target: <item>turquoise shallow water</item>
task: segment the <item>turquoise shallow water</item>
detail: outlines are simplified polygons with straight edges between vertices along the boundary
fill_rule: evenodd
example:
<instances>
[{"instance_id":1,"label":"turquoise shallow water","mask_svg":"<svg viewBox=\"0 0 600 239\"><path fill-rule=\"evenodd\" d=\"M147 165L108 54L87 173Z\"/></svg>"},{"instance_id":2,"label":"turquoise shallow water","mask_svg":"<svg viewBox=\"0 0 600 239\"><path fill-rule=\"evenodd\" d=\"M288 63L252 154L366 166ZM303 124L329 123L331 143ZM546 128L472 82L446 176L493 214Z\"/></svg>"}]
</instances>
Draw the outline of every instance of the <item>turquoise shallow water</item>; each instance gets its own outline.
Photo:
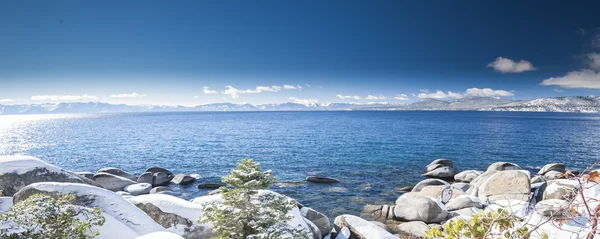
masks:
<instances>
[{"instance_id":1,"label":"turquoise shallow water","mask_svg":"<svg viewBox=\"0 0 600 239\"><path fill-rule=\"evenodd\" d=\"M574 169L582 168L600 158L600 114L586 114L500 112L242 112L220 113L141 113L74 115L30 115L0 116L0 155L26 154L38 157L69 170L78 171L94 171L102 167L113 166L138 174L152 166L164 167L176 173L199 173L206 182L217 181L242 158L250 157L261 163L264 169L272 169L280 182L271 189L296 198L302 203L324 212L332 217L344 213L358 214L365 203L393 202L400 194L397 188L415 183L423 179L420 175L424 166L433 159L443 157L453 159L458 169L484 169L494 161L510 161L531 169L552 162L561 162ZM341 183L333 185L302 183L307 175L331 176L340 179ZM207 193L191 187L175 187L176 193L187 199Z\"/></svg>"}]
</instances>

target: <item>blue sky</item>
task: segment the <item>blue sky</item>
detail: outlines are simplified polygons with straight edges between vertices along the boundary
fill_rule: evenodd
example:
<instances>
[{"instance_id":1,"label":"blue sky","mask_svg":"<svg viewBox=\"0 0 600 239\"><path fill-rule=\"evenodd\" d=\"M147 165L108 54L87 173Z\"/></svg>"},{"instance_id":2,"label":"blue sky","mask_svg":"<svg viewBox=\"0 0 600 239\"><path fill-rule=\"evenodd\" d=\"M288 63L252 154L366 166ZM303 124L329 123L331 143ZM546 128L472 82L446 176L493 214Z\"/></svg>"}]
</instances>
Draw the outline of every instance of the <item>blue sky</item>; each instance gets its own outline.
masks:
<instances>
[{"instance_id":1,"label":"blue sky","mask_svg":"<svg viewBox=\"0 0 600 239\"><path fill-rule=\"evenodd\" d=\"M100 101L109 103L191 105L219 102L249 103L310 102L411 102L426 98L450 99L474 96L488 96L521 99L570 95L598 95L600 88L600 19L597 13L600 2L588 1L573 2L567 1L493 1L302 1L129 1L7 1L0 1L0 104L10 104L79 101Z\"/></svg>"}]
</instances>

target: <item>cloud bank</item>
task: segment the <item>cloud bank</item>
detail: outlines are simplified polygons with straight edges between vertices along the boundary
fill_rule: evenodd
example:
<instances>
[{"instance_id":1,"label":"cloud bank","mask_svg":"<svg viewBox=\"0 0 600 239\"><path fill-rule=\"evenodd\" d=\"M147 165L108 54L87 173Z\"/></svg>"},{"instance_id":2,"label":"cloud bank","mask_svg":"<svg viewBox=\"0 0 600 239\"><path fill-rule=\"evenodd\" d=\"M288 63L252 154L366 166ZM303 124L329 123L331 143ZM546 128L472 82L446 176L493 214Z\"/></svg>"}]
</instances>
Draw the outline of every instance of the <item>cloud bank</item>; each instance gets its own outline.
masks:
<instances>
[{"instance_id":1,"label":"cloud bank","mask_svg":"<svg viewBox=\"0 0 600 239\"><path fill-rule=\"evenodd\" d=\"M525 60L521 60L517 62L510 59L501 57L497 57L495 61L488 64L487 67L492 67L495 71L503 73L519 73L529 71L533 71L537 69L531 64L533 63L530 62Z\"/></svg>"},{"instance_id":2,"label":"cloud bank","mask_svg":"<svg viewBox=\"0 0 600 239\"><path fill-rule=\"evenodd\" d=\"M575 88L596 89L600 89L600 72L595 72L589 69L582 69L584 70L574 71L568 72L565 76L559 77L554 77L546 79L541 82L541 85L550 86L559 86L565 88Z\"/></svg>"},{"instance_id":3,"label":"cloud bank","mask_svg":"<svg viewBox=\"0 0 600 239\"><path fill-rule=\"evenodd\" d=\"M108 97L113 98L121 98L119 99L128 98L142 98L148 96L145 94L139 94L134 92L130 94L113 94Z\"/></svg>"},{"instance_id":4,"label":"cloud bank","mask_svg":"<svg viewBox=\"0 0 600 239\"><path fill-rule=\"evenodd\" d=\"M399 94L401 95L397 95L393 97L394 99L404 101L409 100L408 96L405 94Z\"/></svg>"},{"instance_id":5,"label":"cloud bank","mask_svg":"<svg viewBox=\"0 0 600 239\"><path fill-rule=\"evenodd\" d=\"M300 104L308 106L310 105L314 105L319 101L315 99L302 99L294 97L289 97L289 101L290 100L294 103Z\"/></svg>"},{"instance_id":6,"label":"cloud bank","mask_svg":"<svg viewBox=\"0 0 600 239\"><path fill-rule=\"evenodd\" d=\"M215 90L210 90L208 86L204 86L203 89L203 93L206 94L216 94L219 93Z\"/></svg>"},{"instance_id":7,"label":"cloud bank","mask_svg":"<svg viewBox=\"0 0 600 239\"><path fill-rule=\"evenodd\" d=\"M276 85L272 86L258 86L253 89L249 89L241 90L236 88L231 85L226 85L227 90L220 92L223 94L228 95L232 98L239 98L239 95L244 94L256 94L266 92L278 92L282 90L282 89L287 90L297 90L303 88L299 85L295 86L291 85L287 85L279 86Z\"/></svg>"},{"instance_id":8,"label":"cloud bank","mask_svg":"<svg viewBox=\"0 0 600 239\"><path fill-rule=\"evenodd\" d=\"M513 96L514 93L504 90L494 90L490 88L469 88L463 93L459 93L450 91L446 92L439 90L430 93L428 90L424 90L416 96L422 99L440 99L453 98L457 99L467 97L500 97Z\"/></svg>"}]
</instances>

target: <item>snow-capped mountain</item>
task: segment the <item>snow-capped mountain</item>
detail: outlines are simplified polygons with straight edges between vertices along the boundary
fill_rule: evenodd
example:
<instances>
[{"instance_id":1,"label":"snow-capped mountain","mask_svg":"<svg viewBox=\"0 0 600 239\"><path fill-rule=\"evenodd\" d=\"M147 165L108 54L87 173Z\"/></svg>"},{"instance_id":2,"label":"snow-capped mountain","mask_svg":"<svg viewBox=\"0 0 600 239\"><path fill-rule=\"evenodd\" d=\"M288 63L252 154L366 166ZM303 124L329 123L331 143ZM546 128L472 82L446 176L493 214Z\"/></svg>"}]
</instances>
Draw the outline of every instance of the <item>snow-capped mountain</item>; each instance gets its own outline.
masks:
<instances>
[{"instance_id":1,"label":"snow-capped mountain","mask_svg":"<svg viewBox=\"0 0 600 239\"><path fill-rule=\"evenodd\" d=\"M214 112L221 111L335 111L370 110L374 111L429 110L468 111L522 111L545 112L579 112L596 113L600 112L600 96L575 96L573 97L541 98L532 100L518 101L486 97L477 97L465 98L447 101L434 99L426 99L412 103L368 103L364 104L354 103L326 103L318 104L314 103L308 104L289 103L253 105L249 104L218 103L195 106L196 107L176 106L112 104L95 102L83 103L30 104L26 105L0 105L0 114L37 114L90 113L144 112L155 112L210 111Z\"/></svg>"}]
</instances>

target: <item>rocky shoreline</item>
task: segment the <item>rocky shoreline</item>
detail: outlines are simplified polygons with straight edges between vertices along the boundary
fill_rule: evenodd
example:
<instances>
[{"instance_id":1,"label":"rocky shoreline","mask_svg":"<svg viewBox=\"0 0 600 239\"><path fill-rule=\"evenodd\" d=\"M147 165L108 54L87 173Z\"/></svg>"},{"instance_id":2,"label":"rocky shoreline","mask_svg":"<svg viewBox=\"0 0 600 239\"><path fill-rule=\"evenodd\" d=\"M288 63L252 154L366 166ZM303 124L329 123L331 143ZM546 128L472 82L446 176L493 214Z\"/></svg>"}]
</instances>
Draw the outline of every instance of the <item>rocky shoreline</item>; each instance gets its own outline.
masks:
<instances>
[{"instance_id":1,"label":"rocky shoreline","mask_svg":"<svg viewBox=\"0 0 600 239\"><path fill-rule=\"evenodd\" d=\"M322 213L300 204L289 212L293 216L292 225L300 225L316 239L329 238L417 238L425 236L425 231L434 228L441 229L444 224L459 218L470 218L481 210L488 211L504 208L528 223L538 222L555 215L557 211L566 210L559 206L572 201L579 189L583 189L582 195L587 195L588 204L598 205L600 186L590 181L583 187L583 182L565 178L567 170L564 164L547 164L535 175L515 164L507 162L497 162L489 166L486 171L468 170L458 172L450 159L438 159L425 166L424 176L428 178L411 187L401 188L404 192L393 205L365 205L360 215L341 215L332 220ZM200 175L176 174L164 168L152 167L137 175L112 167L102 168L95 172L70 172L33 157L23 156L0 156L0 213L5 212L14 204L40 193L54 196L68 194L75 195L77 205L90 208L100 208L108 222L99 229L100 234L97 238L208 238L212 237L210 224L202 224L197 221L202 216L205 203L222 201L217 187L224 186L220 182L196 183ZM545 232L552 238L585 238L591 229L583 216L575 219L565 218L564 228L549 223L536 229L540 232ZM187 200L176 197L169 185L195 185L200 189L215 189L207 195ZM315 183L338 183L335 179L310 176L305 181ZM568 222L578 219L577 224Z\"/></svg>"}]
</instances>

